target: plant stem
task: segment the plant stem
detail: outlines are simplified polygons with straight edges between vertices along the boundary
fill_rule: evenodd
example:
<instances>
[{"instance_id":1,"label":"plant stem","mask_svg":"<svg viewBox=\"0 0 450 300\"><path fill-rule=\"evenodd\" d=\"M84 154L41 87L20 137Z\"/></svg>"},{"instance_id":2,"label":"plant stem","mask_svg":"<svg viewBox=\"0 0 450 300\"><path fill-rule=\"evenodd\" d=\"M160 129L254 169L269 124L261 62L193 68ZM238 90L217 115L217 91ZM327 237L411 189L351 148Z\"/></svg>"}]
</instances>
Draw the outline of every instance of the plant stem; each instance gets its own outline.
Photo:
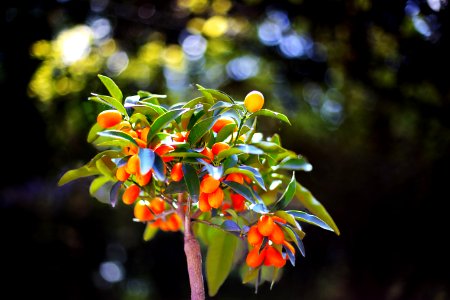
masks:
<instances>
[{"instance_id":1,"label":"plant stem","mask_svg":"<svg viewBox=\"0 0 450 300\"><path fill-rule=\"evenodd\" d=\"M190 197L188 197L187 201L183 203L183 195L179 193L178 201L180 204L180 210L184 219L184 249L186 257L191 291L191 300L205 300L205 294L203 277L202 268L202 262L201 251L199 243L192 232L190 214ZM186 204L187 208L186 214L184 212L182 204Z\"/></svg>"}]
</instances>

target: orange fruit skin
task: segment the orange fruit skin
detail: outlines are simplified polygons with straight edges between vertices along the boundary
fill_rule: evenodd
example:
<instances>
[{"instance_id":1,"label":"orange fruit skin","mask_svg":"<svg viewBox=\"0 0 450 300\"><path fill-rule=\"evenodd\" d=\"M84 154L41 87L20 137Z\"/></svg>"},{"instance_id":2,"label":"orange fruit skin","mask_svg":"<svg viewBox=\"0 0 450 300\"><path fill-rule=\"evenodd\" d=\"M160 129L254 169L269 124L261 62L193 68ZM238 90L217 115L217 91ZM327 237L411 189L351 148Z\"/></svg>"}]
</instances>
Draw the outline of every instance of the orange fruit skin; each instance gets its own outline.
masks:
<instances>
[{"instance_id":1,"label":"orange fruit skin","mask_svg":"<svg viewBox=\"0 0 450 300\"><path fill-rule=\"evenodd\" d=\"M259 247L256 247L250 251L249 252L246 258L246 262L248 266L252 268L256 268L260 266L263 262L265 259L266 255L266 251L264 248L260 253L259 251Z\"/></svg>"},{"instance_id":2,"label":"orange fruit skin","mask_svg":"<svg viewBox=\"0 0 450 300\"><path fill-rule=\"evenodd\" d=\"M214 124L212 128L213 131L217 133L225 126L229 124L235 124L234 120L232 118L228 117L221 117L223 118L219 118Z\"/></svg>"},{"instance_id":3,"label":"orange fruit skin","mask_svg":"<svg viewBox=\"0 0 450 300\"><path fill-rule=\"evenodd\" d=\"M219 187L220 183L220 181L215 179L208 174L204 176L200 184L200 191L204 193L211 193L215 191Z\"/></svg>"},{"instance_id":4,"label":"orange fruit skin","mask_svg":"<svg viewBox=\"0 0 450 300\"><path fill-rule=\"evenodd\" d=\"M125 181L129 178L130 174L126 172L126 165L125 165L118 168L117 167L116 174L116 178L120 181L124 182Z\"/></svg>"},{"instance_id":5,"label":"orange fruit skin","mask_svg":"<svg viewBox=\"0 0 450 300\"><path fill-rule=\"evenodd\" d=\"M221 206L224 199L224 194L223 190L219 187L213 192L208 194L208 202L210 205L212 207L217 209L218 208Z\"/></svg>"},{"instance_id":6,"label":"orange fruit skin","mask_svg":"<svg viewBox=\"0 0 450 300\"><path fill-rule=\"evenodd\" d=\"M199 197L198 206L201 212L207 212L211 211L211 207L208 201L208 194L204 193L201 193Z\"/></svg>"},{"instance_id":7,"label":"orange fruit skin","mask_svg":"<svg viewBox=\"0 0 450 300\"><path fill-rule=\"evenodd\" d=\"M164 144L161 144L154 149L154 152L160 156L163 160L165 162L169 162L175 158L172 157L163 157L163 155L176 149L172 146Z\"/></svg>"},{"instance_id":8,"label":"orange fruit skin","mask_svg":"<svg viewBox=\"0 0 450 300\"><path fill-rule=\"evenodd\" d=\"M138 138L134 138L134 139L140 148L146 148L147 146L146 142Z\"/></svg>"},{"instance_id":9,"label":"orange fruit skin","mask_svg":"<svg viewBox=\"0 0 450 300\"><path fill-rule=\"evenodd\" d=\"M178 214L174 213L169 216L166 222L168 230L173 231L178 231L180 228L182 224L182 221Z\"/></svg>"},{"instance_id":10,"label":"orange fruit skin","mask_svg":"<svg viewBox=\"0 0 450 300\"><path fill-rule=\"evenodd\" d=\"M275 225L274 227L275 224L270 216L264 215L260 217L260 218L258 221L257 226L260 233L264 236L269 236L273 232Z\"/></svg>"},{"instance_id":11,"label":"orange fruit skin","mask_svg":"<svg viewBox=\"0 0 450 300\"><path fill-rule=\"evenodd\" d=\"M100 113L97 117L97 123L103 128L109 128L114 126L122 122L122 117L121 113L116 110L105 110Z\"/></svg>"},{"instance_id":12,"label":"orange fruit skin","mask_svg":"<svg viewBox=\"0 0 450 300\"><path fill-rule=\"evenodd\" d=\"M173 167L171 171L171 179L174 181L178 182L183 179L183 175L182 164L181 162L177 162Z\"/></svg>"},{"instance_id":13,"label":"orange fruit skin","mask_svg":"<svg viewBox=\"0 0 450 300\"><path fill-rule=\"evenodd\" d=\"M155 214L159 214L163 212L165 209L165 201L158 197L156 197L152 199L150 203L150 206L152 210Z\"/></svg>"},{"instance_id":14,"label":"orange fruit skin","mask_svg":"<svg viewBox=\"0 0 450 300\"><path fill-rule=\"evenodd\" d=\"M278 244L282 244L285 239L284 234L280 227L276 224L274 224L274 228L272 233L269 236L269 238L273 243Z\"/></svg>"},{"instance_id":15,"label":"orange fruit skin","mask_svg":"<svg viewBox=\"0 0 450 300\"><path fill-rule=\"evenodd\" d=\"M153 219L153 215L150 209L150 205L149 201L145 200L140 200L135 204L134 209L134 214L135 218L143 222L147 221L151 221Z\"/></svg>"},{"instance_id":16,"label":"orange fruit skin","mask_svg":"<svg viewBox=\"0 0 450 300\"><path fill-rule=\"evenodd\" d=\"M238 173L232 173L227 176L226 180L231 181L232 181L242 184L244 183L244 179L242 175Z\"/></svg>"},{"instance_id":17,"label":"orange fruit skin","mask_svg":"<svg viewBox=\"0 0 450 300\"><path fill-rule=\"evenodd\" d=\"M172 138L173 141L178 142L186 142L187 140L187 138L189 134L189 132L177 132Z\"/></svg>"},{"instance_id":18,"label":"orange fruit skin","mask_svg":"<svg viewBox=\"0 0 450 300\"><path fill-rule=\"evenodd\" d=\"M140 131L138 135L139 138L146 143L147 143L147 137L150 130L150 127L146 127L141 130Z\"/></svg>"},{"instance_id":19,"label":"orange fruit skin","mask_svg":"<svg viewBox=\"0 0 450 300\"><path fill-rule=\"evenodd\" d=\"M273 247L271 246L266 246L266 253L264 261L264 265L269 266L273 266L279 268L283 267L286 263L286 261L282 256L280 252Z\"/></svg>"},{"instance_id":20,"label":"orange fruit skin","mask_svg":"<svg viewBox=\"0 0 450 300\"><path fill-rule=\"evenodd\" d=\"M254 246L261 243L263 240L263 236L260 234L256 225L255 225L250 228L250 229L247 236L247 239L250 245Z\"/></svg>"},{"instance_id":21,"label":"orange fruit skin","mask_svg":"<svg viewBox=\"0 0 450 300\"><path fill-rule=\"evenodd\" d=\"M140 160L138 155L137 154L133 154L129 159L126 166L126 171L130 174L136 174L140 172Z\"/></svg>"},{"instance_id":22,"label":"orange fruit skin","mask_svg":"<svg viewBox=\"0 0 450 300\"><path fill-rule=\"evenodd\" d=\"M219 154L221 152L230 148L230 147L227 143L223 142L217 142L219 143L215 143L212 147L212 153L215 155Z\"/></svg>"},{"instance_id":23,"label":"orange fruit skin","mask_svg":"<svg viewBox=\"0 0 450 300\"><path fill-rule=\"evenodd\" d=\"M235 211L238 212L244 211L246 207L245 204L245 199L242 195L233 193L231 195L232 204Z\"/></svg>"},{"instance_id":24,"label":"orange fruit skin","mask_svg":"<svg viewBox=\"0 0 450 300\"><path fill-rule=\"evenodd\" d=\"M135 174L137 183L141 186L143 186L147 185L150 181L152 177L152 173L150 170L147 174L143 175L139 172Z\"/></svg>"},{"instance_id":25,"label":"orange fruit skin","mask_svg":"<svg viewBox=\"0 0 450 300\"><path fill-rule=\"evenodd\" d=\"M122 196L122 200L124 204L130 205L134 203L138 197L140 192L140 189L138 185L134 184L132 184L126 189Z\"/></svg>"},{"instance_id":26,"label":"orange fruit skin","mask_svg":"<svg viewBox=\"0 0 450 300\"><path fill-rule=\"evenodd\" d=\"M208 157L209 159L209 160L205 158L206 159L202 159L206 162L211 163L214 159L214 155L212 151L212 150L207 147L205 147L200 153Z\"/></svg>"},{"instance_id":27,"label":"orange fruit skin","mask_svg":"<svg viewBox=\"0 0 450 300\"><path fill-rule=\"evenodd\" d=\"M246 96L244 100L244 105L249 112L253 113L258 111L263 107L264 103L264 97L262 93L258 91L250 91Z\"/></svg>"}]
</instances>

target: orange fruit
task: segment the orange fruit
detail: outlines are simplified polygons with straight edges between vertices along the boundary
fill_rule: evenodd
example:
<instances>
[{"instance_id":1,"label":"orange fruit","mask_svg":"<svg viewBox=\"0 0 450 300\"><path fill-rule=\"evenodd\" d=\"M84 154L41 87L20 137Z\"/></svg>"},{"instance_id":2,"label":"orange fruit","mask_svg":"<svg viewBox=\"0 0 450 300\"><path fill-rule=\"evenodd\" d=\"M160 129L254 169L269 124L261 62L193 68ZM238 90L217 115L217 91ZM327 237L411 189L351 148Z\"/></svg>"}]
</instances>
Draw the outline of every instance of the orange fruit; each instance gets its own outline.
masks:
<instances>
[{"instance_id":1,"label":"orange fruit","mask_svg":"<svg viewBox=\"0 0 450 300\"><path fill-rule=\"evenodd\" d=\"M246 96L244 100L244 105L249 112L253 113L260 110L263 107L264 103L264 97L262 93L258 91L250 91Z\"/></svg>"},{"instance_id":2,"label":"orange fruit","mask_svg":"<svg viewBox=\"0 0 450 300\"><path fill-rule=\"evenodd\" d=\"M237 213L245 210L245 199L242 195L234 193L230 193L232 194L230 196L232 201L233 207Z\"/></svg>"},{"instance_id":3,"label":"orange fruit","mask_svg":"<svg viewBox=\"0 0 450 300\"><path fill-rule=\"evenodd\" d=\"M223 118L219 118L214 124L212 128L213 131L217 133L225 126L229 124L235 124L234 120L232 118L228 117L221 117Z\"/></svg>"},{"instance_id":4,"label":"orange fruit","mask_svg":"<svg viewBox=\"0 0 450 300\"><path fill-rule=\"evenodd\" d=\"M247 239L250 245L254 246L261 243L263 239L263 236L260 234L256 225L255 225L250 228L250 229L247 236Z\"/></svg>"},{"instance_id":5,"label":"orange fruit","mask_svg":"<svg viewBox=\"0 0 450 300\"><path fill-rule=\"evenodd\" d=\"M285 239L284 234L280 227L275 222L273 231L269 236L269 238L273 243L278 244L282 244Z\"/></svg>"},{"instance_id":6,"label":"orange fruit","mask_svg":"<svg viewBox=\"0 0 450 300\"><path fill-rule=\"evenodd\" d=\"M169 216L166 222L169 231L178 231L180 228L182 224L182 221L178 214L174 213Z\"/></svg>"},{"instance_id":7,"label":"orange fruit","mask_svg":"<svg viewBox=\"0 0 450 300\"><path fill-rule=\"evenodd\" d=\"M211 193L215 191L219 187L220 183L220 181L215 179L208 174L204 176L200 184L200 191L204 193Z\"/></svg>"},{"instance_id":8,"label":"orange fruit","mask_svg":"<svg viewBox=\"0 0 450 300\"><path fill-rule=\"evenodd\" d=\"M136 137L135 139L134 137L134 139L140 148L146 148L147 146L146 142Z\"/></svg>"},{"instance_id":9,"label":"orange fruit","mask_svg":"<svg viewBox=\"0 0 450 300\"><path fill-rule=\"evenodd\" d=\"M209 159L209 160L205 158L206 159L202 159L206 162L211 163L214 159L214 155L211 149L207 147L205 147L200 153L208 157Z\"/></svg>"},{"instance_id":10,"label":"orange fruit","mask_svg":"<svg viewBox=\"0 0 450 300\"><path fill-rule=\"evenodd\" d=\"M155 153L162 157L163 161L165 162L169 162L174 159L172 158L174 157L163 157L163 155L167 153L175 150L176 149L172 146L164 144L159 144L154 150Z\"/></svg>"},{"instance_id":11,"label":"orange fruit","mask_svg":"<svg viewBox=\"0 0 450 300\"><path fill-rule=\"evenodd\" d=\"M97 123L103 128L109 128L114 126L118 124L122 121L122 116L120 112L116 110L105 110L100 113L97 117Z\"/></svg>"},{"instance_id":12,"label":"orange fruit","mask_svg":"<svg viewBox=\"0 0 450 300\"><path fill-rule=\"evenodd\" d=\"M150 127L146 127L142 129L141 129L138 136L139 136L140 139L146 143L147 143L147 137L150 130Z\"/></svg>"},{"instance_id":13,"label":"orange fruit","mask_svg":"<svg viewBox=\"0 0 450 300\"><path fill-rule=\"evenodd\" d=\"M259 247L255 247L255 248L251 250L248 254L246 258L246 262L248 266L252 268L256 268L260 266L263 262L265 259L266 254L266 250L264 248L260 253L259 251Z\"/></svg>"},{"instance_id":14,"label":"orange fruit","mask_svg":"<svg viewBox=\"0 0 450 300\"><path fill-rule=\"evenodd\" d=\"M213 192L208 194L208 203L209 203L211 207L216 208L216 209L220 207L224 199L224 194L223 190L219 187Z\"/></svg>"},{"instance_id":15,"label":"orange fruit","mask_svg":"<svg viewBox=\"0 0 450 300\"><path fill-rule=\"evenodd\" d=\"M153 215L150 209L150 205L149 201L145 200L140 200L135 204L134 211L134 215L136 219L143 222L147 221L151 221L153 219Z\"/></svg>"},{"instance_id":16,"label":"orange fruit","mask_svg":"<svg viewBox=\"0 0 450 300\"><path fill-rule=\"evenodd\" d=\"M199 197L198 206L200 210L200 211L205 212L209 212L211 209L211 207L208 201L208 194L204 193L201 193Z\"/></svg>"},{"instance_id":17,"label":"orange fruit","mask_svg":"<svg viewBox=\"0 0 450 300\"><path fill-rule=\"evenodd\" d=\"M116 178L120 181L124 182L125 181L129 178L130 174L126 172L126 165L125 165L118 168L117 167L116 174Z\"/></svg>"},{"instance_id":18,"label":"orange fruit","mask_svg":"<svg viewBox=\"0 0 450 300\"><path fill-rule=\"evenodd\" d=\"M180 142L186 142L187 138L189 134L189 132L176 132L173 137L172 136L173 141Z\"/></svg>"},{"instance_id":19,"label":"orange fruit","mask_svg":"<svg viewBox=\"0 0 450 300\"><path fill-rule=\"evenodd\" d=\"M150 170L147 174L143 175L139 172L135 174L136 181L140 186L144 186L148 184L150 181L152 177L152 173Z\"/></svg>"},{"instance_id":20,"label":"orange fruit","mask_svg":"<svg viewBox=\"0 0 450 300\"><path fill-rule=\"evenodd\" d=\"M181 162L177 162L173 167L171 171L171 178L172 180L177 182L181 180L182 180L183 176L182 164Z\"/></svg>"},{"instance_id":21,"label":"orange fruit","mask_svg":"<svg viewBox=\"0 0 450 300\"><path fill-rule=\"evenodd\" d=\"M152 199L150 203L150 206L152 210L155 214L159 214L163 212L165 209L165 201L158 197L156 197Z\"/></svg>"},{"instance_id":22,"label":"orange fruit","mask_svg":"<svg viewBox=\"0 0 450 300\"><path fill-rule=\"evenodd\" d=\"M267 215L264 215L260 217L257 224L259 232L264 236L268 236L273 233L275 223L274 223L272 218L271 217Z\"/></svg>"},{"instance_id":23,"label":"orange fruit","mask_svg":"<svg viewBox=\"0 0 450 300\"><path fill-rule=\"evenodd\" d=\"M281 253L273 247L271 246L266 246L266 252L265 254L264 265L269 266L274 266L278 268L282 267L286 264L286 260L282 257Z\"/></svg>"},{"instance_id":24,"label":"orange fruit","mask_svg":"<svg viewBox=\"0 0 450 300\"><path fill-rule=\"evenodd\" d=\"M217 142L219 143L215 143L212 147L212 153L215 155L219 154L221 152L230 148L230 147L227 143L223 142Z\"/></svg>"},{"instance_id":25,"label":"orange fruit","mask_svg":"<svg viewBox=\"0 0 450 300\"><path fill-rule=\"evenodd\" d=\"M122 196L122 199L125 204L130 205L134 203L138 197L140 192L140 189L138 185L134 184L133 184L126 188L126 189Z\"/></svg>"},{"instance_id":26,"label":"orange fruit","mask_svg":"<svg viewBox=\"0 0 450 300\"><path fill-rule=\"evenodd\" d=\"M244 183L244 179L242 175L239 173L233 173L229 174L226 178L227 181L232 181L242 184Z\"/></svg>"},{"instance_id":27,"label":"orange fruit","mask_svg":"<svg viewBox=\"0 0 450 300\"><path fill-rule=\"evenodd\" d=\"M140 160L138 154L133 154L129 159L126 166L126 171L130 174L135 174L140 172Z\"/></svg>"}]
</instances>

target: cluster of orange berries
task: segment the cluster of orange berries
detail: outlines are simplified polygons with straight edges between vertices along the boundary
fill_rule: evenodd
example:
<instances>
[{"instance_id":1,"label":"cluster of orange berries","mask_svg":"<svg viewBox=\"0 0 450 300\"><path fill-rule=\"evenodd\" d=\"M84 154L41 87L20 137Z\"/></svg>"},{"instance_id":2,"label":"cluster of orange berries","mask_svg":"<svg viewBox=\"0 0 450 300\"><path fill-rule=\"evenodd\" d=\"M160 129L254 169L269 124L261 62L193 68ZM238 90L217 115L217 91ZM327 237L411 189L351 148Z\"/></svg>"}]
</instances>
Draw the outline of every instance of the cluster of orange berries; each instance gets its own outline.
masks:
<instances>
[{"instance_id":1,"label":"cluster of orange berries","mask_svg":"<svg viewBox=\"0 0 450 300\"><path fill-rule=\"evenodd\" d=\"M246 262L249 267L256 268L263 264L266 266L272 266L280 268L286 264L287 256L284 259L281 250L281 246L285 247L295 255L295 249L290 243L285 240L284 234L279 224L285 224L286 220L276 216L263 215L259 219L256 225L254 225L249 229L247 237L248 243L254 248L247 254ZM267 241L262 249L261 248L265 238Z\"/></svg>"}]
</instances>

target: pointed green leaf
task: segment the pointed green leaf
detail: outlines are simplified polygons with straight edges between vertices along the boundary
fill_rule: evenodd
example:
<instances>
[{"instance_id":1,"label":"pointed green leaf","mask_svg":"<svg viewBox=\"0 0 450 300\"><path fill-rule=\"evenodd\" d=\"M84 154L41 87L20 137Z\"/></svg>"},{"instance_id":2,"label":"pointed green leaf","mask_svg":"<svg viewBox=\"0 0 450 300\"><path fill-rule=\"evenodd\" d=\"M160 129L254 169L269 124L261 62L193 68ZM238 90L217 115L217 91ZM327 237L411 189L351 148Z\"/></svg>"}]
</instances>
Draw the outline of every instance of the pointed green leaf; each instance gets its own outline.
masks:
<instances>
[{"instance_id":1,"label":"pointed green leaf","mask_svg":"<svg viewBox=\"0 0 450 300\"><path fill-rule=\"evenodd\" d=\"M147 223L143 235L143 240L145 241L149 241L155 236L158 231L158 227L156 227L152 226L152 223Z\"/></svg>"},{"instance_id":2,"label":"pointed green leaf","mask_svg":"<svg viewBox=\"0 0 450 300\"><path fill-rule=\"evenodd\" d=\"M300 211L291 210L286 212L291 215L296 219L300 221L315 225L327 230L332 231L334 230L327 224L319 218L316 216Z\"/></svg>"},{"instance_id":3,"label":"pointed green leaf","mask_svg":"<svg viewBox=\"0 0 450 300\"><path fill-rule=\"evenodd\" d=\"M147 174L153 167L155 159L155 154L153 150L146 148L139 148L138 157L139 155L140 163L140 173L143 175Z\"/></svg>"},{"instance_id":4,"label":"pointed green leaf","mask_svg":"<svg viewBox=\"0 0 450 300\"><path fill-rule=\"evenodd\" d=\"M245 284L255 280L258 276L258 274L260 270L259 266L258 268L248 268L248 270L244 275L242 281L243 284Z\"/></svg>"},{"instance_id":5,"label":"pointed green leaf","mask_svg":"<svg viewBox=\"0 0 450 300\"><path fill-rule=\"evenodd\" d=\"M232 155L228 157L227 158L227 159L223 161L223 169L226 170L233 167L237 165L238 161L238 159L237 155Z\"/></svg>"},{"instance_id":6,"label":"pointed green leaf","mask_svg":"<svg viewBox=\"0 0 450 300\"><path fill-rule=\"evenodd\" d=\"M123 157L124 155L121 151L115 150L107 150L100 152L93 157L86 166L91 167L95 166L96 161L104 157L107 157L111 159L116 158Z\"/></svg>"},{"instance_id":7,"label":"pointed green leaf","mask_svg":"<svg viewBox=\"0 0 450 300\"><path fill-rule=\"evenodd\" d=\"M230 181L223 181L224 184L228 186L235 192L241 195L246 199L252 203L255 204L259 199L255 197L255 195L249 187L245 185L240 184L236 182Z\"/></svg>"},{"instance_id":8,"label":"pointed green leaf","mask_svg":"<svg viewBox=\"0 0 450 300\"><path fill-rule=\"evenodd\" d=\"M67 171L60 179L58 182L58 186L61 186L67 183L77 179L94 175L96 175L100 174L96 167L89 167L85 165L79 168Z\"/></svg>"},{"instance_id":9,"label":"pointed green leaf","mask_svg":"<svg viewBox=\"0 0 450 300\"><path fill-rule=\"evenodd\" d=\"M283 148L276 144L276 143L264 141L262 141L251 144L262 150L266 153L281 153L286 151L287 150Z\"/></svg>"},{"instance_id":10,"label":"pointed green leaf","mask_svg":"<svg viewBox=\"0 0 450 300\"><path fill-rule=\"evenodd\" d=\"M97 188L90 190L92 196L102 203L109 204L111 203L111 191L114 184L114 182L110 180L102 179L106 177L100 177L98 178L103 178L96 183L97 187ZM99 182L102 181L104 182Z\"/></svg>"},{"instance_id":11,"label":"pointed green leaf","mask_svg":"<svg viewBox=\"0 0 450 300\"><path fill-rule=\"evenodd\" d=\"M264 154L264 151L255 146L251 145L241 144L239 144L235 146L235 147L241 150L242 150L243 153L250 154Z\"/></svg>"},{"instance_id":12,"label":"pointed green leaf","mask_svg":"<svg viewBox=\"0 0 450 300\"><path fill-rule=\"evenodd\" d=\"M217 134L215 141L216 142L221 142L228 138L234 131L236 128L236 124L232 123L233 124L228 124L223 127Z\"/></svg>"},{"instance_id":13,"label":"pointed green leaf","mask_svg":"<svg viewBox=\"0 0 450 300\"><path fill-rule=\"evenodd\" d=\"M159 116L153 123L147 137L147 141L150 142L155 135L159 132L168 124L180 116L184 113L188 111L188 109L176 109L174 110L168 111L162 115Z\"/></svg>"},{"instance_id":14,"label":"pointed green leaf","mask_svg":"<svg viewBox=\"0 0 450 300\"><path fill-rule=\"evenodd\" d=\"M100 99L102 101L96 101L105 104L119 111L122 115L127 116L128 116L127 112L125 108L120 101L113 97L91 93L94 97L89 97L89 100L96 100Z\"/></svg>"},{"instance_id":15,"label":"pointed green leaf","mask_svg":"<svg viewBox=\"0 0 450 300\"><path fill-rule=\"evenodd\" d=\"M213 126L216 121L220 116L214 116L202 120L196 123L191 129L187 140L189 144L193 145L199 141Z\"/></svg>"},{"instance_id":16,"label":"pointed green leaf","mask_svg":"<svg viewBox=\"0 0 450 300\"><path fill-rule=\"evenodd\" d=\"M117 130L107 130L96 133L100 136L109 138L118 139L129 142L135 145L136 146L138 146L137 142L129 135L121 131Z\"/></svg>"},{"instance_id":17,"label":"pointed green leaf","mask_svg":"<svg viewBox=\"0 0 450 300\"><path fill-rule=\"evenodd\" d=\"M99 136L96 134L104 129L97 123L95 123L91 128L88 134L87 141L89 143L91 143Z\"/></svg>"},{"instance_id":18,"label":"pointed green leaf","mask_svg":"<svg viewBox=\"0 0 450 300\"><path fill-rule=\"evenodd\" d=\"M285 225L281 225L282 229L287 233L290 238L295 244L303 256L305 257L305 249L302 241L300 237L296 232L294 229L289 226Z\"/></svg>"},{"instance_id":19,"label":"pointed green leaf","mask_svg":"<svg viewBox=\"0 0 450 300\"><path fill-rule=\"evenodd\" d=\"M275 212L275 215L287 221L287 223L291 225L299 230L303 230L302 229L300 225L295 219L292 215L289 214L285 211L281 210Z\"/></svg>"},{"instance_id":20,"label":"pointed green leaf","mask_svg":"<svg viewBox=\"0 0 450 300\"><path fill-rule=\"evenodd\" d=\"M183 164L182 166L183 174L183 178L190 195L190 196L193 201L193 202L197 202L200 192L200 183L199 178L196 171L191 165L187 164Z\"/></svg>"},{"instance_id":21,"label":"pointed green leaf","mask_svg":"<svg viewBox=\"0 0 450 300\"><path fill-rule=\"evenodd\" d=\"M209 93L210 95L218 100L220 100L225 102L234 103L235 102L232 97L225 93L221 91L213 89L207 89L197 84L198 90L203 93Z\"/></svg>"},{"instance_id":22,"label":"pointed green leaf","mask_svg":"<svg viewBox=\"0 0 450 300\"><path fill-rule=\"evenodd\" d=\"M265 116L275 118L282 121L287 123L287 124L291 125L291 124L288 118L284 114L276 112L266 109L262 109L252 114L250 117L259 116Z\"/></svg>"},{"instance_id":23,"label":"pointed green leaf","mask_svg":"<svg viewBox=\"0 0 450 300\"><path fill-rule=\"evenodd\" d=\"M224 150L220 152L216 155L216 159L220 161L221 159L230 157L231 156L236 154L240 154L244 152L244 151L236 147L233 147L226 150Z\"/></svg>"},{"instance_id":24,"label":"pointed green leaf","mask_svg":"<svg viewBox=\"0 0 450 300\"><path fill-rule=\"evenodd\" d=\"M110 78L106 76L102 75L99 74L98 76L111 95L113 97L122 103L123 95L121 91L114 81Z\"/></svg>"},{"instance_id":25,"label":"pointed green leaf","mask_svg":"<svg viewBox=\"0 0 450 300\"><path fill-rule=\"evenodd\" d=\"M94 179L91 183L89 187L89 192L91 196L95 197L95 195L100 188L106 183L111 181L111 179L105 176L98 176L98 177Z\"/></svg>"},{"instance_id":26,"label":"pointed green leaf","mask_svg":"<svg viewBox=\"0 0 450 300\"><path fill-rule=\"evenodd\" d=\"M274 267L273 275L270 287L270 289L271 291L273 287L278 278L278 275L280 268L278 268Z\"/></svg>"},{"instance_id":27,"label":"pointed green leaf","mask_svg":"<svg viewBox=\"0 0 450 300\"><path fill-rule=\"evenodd\" d=\"M219 101L217 102L208 110L211 111L224 108L228 108L233 106L233 104L229 102Z\"/></svg>"},{"instance_id":28,"label":"pointed green leaf","mask_svg":"<svg viewBox=\"0 0 450 300\"><path fill-rule=\"evenodd\" d=\"M120 187L121 187L123 183L121 181L117 181L112 187L110 193L110 202L112 207L115 207L117 203L118 200Z\"/></svg>"},{"instance_id":29,"label":"pointed green leaf","mask_svg":"<svg viewBox=\"0 0 450 300\"><path fill-rule=\"evenodd\" d=\"M243 174L247 176L254 181L265 191L266 191L266 189L262 176L259 171L255 168L249 166L244 165L238 166L231 168L227 169L224 174L238 173Z\"/></svg>"},{"instance_id":30,"label":"pointed green leaf","mask_svg":"<svg viewBox=\"0 0 450 300\"><path fill-rule=\"evenodd\" d=\"M166 154L162 156L172 157L191 158L204 158L209 159L208 157L200 153L194 151L190 152L177 151L173 151L173 152L166 153Z\"/></svg>"},{"instance_id":31,"label":"pointed green leaf","mask_svg":"<svg viewBox=\"0 0 450 300\"><path fill-rule=\"evenodd\" d=\"M234 256L238 243L238 241L236 237L230 234L214 229L210 230L214 230L213 235L213 243L210 243L207 251L206 262L206 277L208 285L208 293L211 297L216 295L220 287L228 276L232 268Z\"/></svg>"},{"instance_id":32,"label":"pointed green leaf","mask_svg":"<svg viewBox=\"0 0 450 300\"><path fill-rule=\"evenodd\" d=\"M280 198L276 203L273 209L274 210L280 210L284 208L291 202L294 197L296 190L296 182L295 173L294 171L291 179L286 189L283 194Z\"/></svg>"},{"instance_id":33,"label":"pointed green leaf","mask_svg":"<svg viewBox=\"0 0 450 300\"><path fill-rule=\"evenodd\" d=\"M312 171L312 166L304 157L300 156L297 158L288 158L282 161L276 168L277 169L297 170L301 171L305 171L307 172Z\"/></svg>"},{"instance_id":34,"label":"pointed green leaf","mask_svg":"<svg viewBox=\"0 0 450 300\"><path fill-rule=\"evenodd\" d=\"M241 229L237 223L231 220L225 220L221 225L222 228L227 231L234 232L241 232Z\"/></svg>"},{"instance_id":35,"label":"pointed green leaf","mask_svg":"<svg viewBox=\"0 0 450 300\"><path fill-rule=\"evenodd\" d=\"M331 227L336 234L340 236L340 232L337 226L323 205L312 195L310 191L297 182L296 185L296 190L295 195L304 206L313 214L322 220Z\"/></svg>"}]
</instances>

